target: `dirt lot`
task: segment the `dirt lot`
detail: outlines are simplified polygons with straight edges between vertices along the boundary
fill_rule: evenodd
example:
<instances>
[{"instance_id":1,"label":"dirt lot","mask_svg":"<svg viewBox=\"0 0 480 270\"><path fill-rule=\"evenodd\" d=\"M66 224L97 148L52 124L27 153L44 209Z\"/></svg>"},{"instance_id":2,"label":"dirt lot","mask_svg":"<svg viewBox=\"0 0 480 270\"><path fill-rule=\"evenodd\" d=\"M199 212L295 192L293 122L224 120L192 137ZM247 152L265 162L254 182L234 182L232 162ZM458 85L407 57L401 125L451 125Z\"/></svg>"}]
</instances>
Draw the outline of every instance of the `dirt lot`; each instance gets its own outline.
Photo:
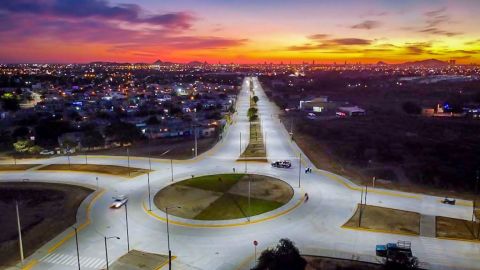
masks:
<instances>
[{"instance_id":1,"label":"dirt lot","mask_svg":"<svg viewBox=\"0 0 480 270\"><path fill-rule=\"evenodd\" d=\"M307 261L307 265L305 270L379 270L384 269L383 264L378 264L356 261L350 260L316 256L305 256L304 254L303 258Z\"/></svg>"},{"instance_id":2,"label":"dirt lot","mask_svg":"<svg viewBox=\"0 0 480 270\"><path fill-rule=\"evenodd\" d=\"M168 255L163 255L159 254L151 253L135 250L129 250L131 251L116 260L109 268L113 270L156 270L160 268L168 263Z\"/></svg>"},{"instance_id":3,"label":"dirt lot","mask_svg":"<svg viewBox=\"0 0 480 270\"><path fill-rule=\"evenodd\" d=\"M75 171L96 173L113 175L125 177L135 177L147 173L149 170L131 167L130 168L122 166L110 165L83 164L70 164L72 165L64 164L53 164L43 167L39 168L39 170L51 170L56 171L54 170L65 171Z\"/></svg>"},{"instance_id":4,"label":"dirt lot","mask_svg":"<svg viewBox=\"0 0 480 270\"><path fill-rule=\"evenodd\" d=\"M375 186L390 189L470 200L474 198L472 191L475 177L472 168L476 158L474 143L476 133L470 131L480 127L478 124L472 125L461 120L443 120L429 119L401 116L368 116L363 118L308 121L300 115L292 116L295 120L285 117L282 122L290 130L290 123L294 122L294 140L314 164L318 168L326 170L345 177L361 185L372 185L372 179L375 175L377 180ZM403 124L409 121L409 125Z\"/></svg>"},{"instance_id":5,"label":"dirt lot","mask_svg":"<svg viewBox=\"0 0 480 270\"><path fill-rule=\"evenodd\" d=\"M4 164L0 165L0 171L21 171L29 169L40 165L37 164L19 164L13 165L15 164L3 165Z\"/></svg>"},{"instance_id":6,"label":"dirt lot","mask_svg":"<svg viewBox=\"0 0 480 270\"><path fill-rule=\"evenodd\" d=\"M194 138L169 138L167 139L162 139L152 140L150 144L146 142L140 142L130 146L129 147L130 156L150 156L154 158L175 159L183 160L192 158L193 156L192 148L194 148ZM198 155L211 149L219 140L215 137L213 138L206 138L198 139L197 143L198 145ZM90 154L99 155L127 156L126 147L117 147L117 148L87 152Z\"/></svg>"},{"instance_id":7,"label":"dirt lot","mask_svg":"<svg viewBox=\"0 0 480 270\"><path fill-rule=\"evenodd\" d=\"M437 216L436 219L436 231L437 237L441 237L450 238L470 240L476 239L477 233L478 235L479 223L473 223L472 221L468 220L457 219L445 217Z\"/></svg>"},{"instance_id":8,"label":"dirt lot","mask_svg":"<svg viewBox=\"0 0 480 270\"><path fill-rule=\"evenodd\" d=\"M381 207L368 205L362 205L362 219L359 227L360 208L359 204L356 211L350 220L342 226L344 227L351 228L359 228L383 232L403 234L419 235L420 231L420 214L413 212Z\"/></svg>"},{"instance_id":9,"label":"dirt lot","mask_svg":"<svg viewBox=\"0 0 480 270\"><path fill-rule=\"evenodd\" d=\"M75 223L77 210L82 201L93 191L83 187L67 185L29 182L21 183L0 183L0 210L2 223L0 221L0 270L12 265L20 260L18 245L17 225L16 221L15 200L18 200L22 229L23 242L25 257L30 255L37 249L63 231L67 228Z\"/></svg>"}]
</instances>

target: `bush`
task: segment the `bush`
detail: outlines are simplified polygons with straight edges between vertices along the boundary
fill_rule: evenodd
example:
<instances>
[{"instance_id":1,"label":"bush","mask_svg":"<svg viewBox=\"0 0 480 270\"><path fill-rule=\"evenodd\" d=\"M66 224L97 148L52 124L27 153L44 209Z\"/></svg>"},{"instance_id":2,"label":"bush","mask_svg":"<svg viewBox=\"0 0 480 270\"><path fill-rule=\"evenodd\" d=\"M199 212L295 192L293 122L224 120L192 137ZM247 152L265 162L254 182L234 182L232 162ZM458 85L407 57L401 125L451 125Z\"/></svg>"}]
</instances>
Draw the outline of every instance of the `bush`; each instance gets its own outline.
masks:
<instances>
[{"instance_id":1,"label":"bush","mask_svg":"<svg viewBox=\"0 0 480 270\"><path fill-rule=\"evenodd\" d=\"M305 260L301 256L298 249L297 249L292 241L288 239L281 239L275 248L266 250L262 252L259 258L258 263L253 269L254 270L304 270L307 264Z\"/></svg>"}]
</instances>

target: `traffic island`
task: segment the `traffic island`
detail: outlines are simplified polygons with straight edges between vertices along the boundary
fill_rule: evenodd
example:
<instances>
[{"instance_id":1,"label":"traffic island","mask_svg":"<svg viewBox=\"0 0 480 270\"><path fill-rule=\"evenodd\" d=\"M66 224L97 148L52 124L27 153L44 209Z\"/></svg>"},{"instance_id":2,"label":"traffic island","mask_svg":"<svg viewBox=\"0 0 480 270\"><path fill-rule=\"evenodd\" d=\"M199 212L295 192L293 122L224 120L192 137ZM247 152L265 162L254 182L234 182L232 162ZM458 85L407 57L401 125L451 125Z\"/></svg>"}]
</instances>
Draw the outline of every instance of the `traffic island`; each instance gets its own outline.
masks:
<instances>
[{"instance_id":1,"label":"traffic island","mask_svg":"<svg viewBox=\"0 0 480 270\"><path fill-rule=\"evenodd\" d=\"M52 164L40 168L37 170L46 171L66 171L85 172L90 173L105 174L124 177L131 178L148 173L150 170L138 168L121 166L113 165L86 164Z\"/></svg>"},{"instance_id":2,"label":"traffic island","mask_svg":"<svg viewBox=\"0 0 480 270\"><path fill-rule=\"evenodd\" d=\"M472 222L471 220L466 220L446 217L438 216L436 218L436 235L438 238L442 238L456 240L478 240L480 225L480 223L476 222Z\"/></svg>"},{"instance_id":3,"label":"traffic island","mask_svg":"<svg viewBox=\"0 0 480 270\"><path fill-rule=\"evenodd\" d=\"M109 266L110 269L115 270L156 270L168 264L168 255L164 255L152 253L145 252L136 250L131 250L126 254L117 259L113 264ZM173 260L176 257L172 257Z\"/></svg>"},{"instance_id":4,"label":"traffic island","mask_svg":"<svg viewBox=\"0 0 480 270\"><path fill-rule=\"evenodd\" d=\"M265 213L276 209L288 203L292 198L294 193L292 187L282 180L266 176L250 174L218 174L198 177L182 181L168 186L159 191L154 198L154 202L157 207L163 211L168 207L168 213L181 218L206 221L211 220L227 220L247 218Z\"/></svg>"},{"instance_id":5,"label":"traffic island","mask_svg":"<svg viewBox=\"0 0 480 270\"><path fill-rule=\"evenodd\" d=\"M354 214L341 228L364 230L375 232L387 233L418 236L420 233L420 214L415 212L401 210L369 205L362 205L358 204L357 208Z\"/></svg>"}]
</instances>

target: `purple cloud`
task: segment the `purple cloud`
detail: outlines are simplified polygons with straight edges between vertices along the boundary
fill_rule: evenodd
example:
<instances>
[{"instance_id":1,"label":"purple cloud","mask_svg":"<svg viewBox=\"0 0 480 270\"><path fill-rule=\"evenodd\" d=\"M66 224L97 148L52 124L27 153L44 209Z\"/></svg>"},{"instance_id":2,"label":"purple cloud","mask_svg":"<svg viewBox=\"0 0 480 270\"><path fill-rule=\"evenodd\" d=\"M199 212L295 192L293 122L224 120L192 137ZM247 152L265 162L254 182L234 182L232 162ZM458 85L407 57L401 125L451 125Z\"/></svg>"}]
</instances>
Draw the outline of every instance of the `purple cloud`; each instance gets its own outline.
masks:
<instances>
[{"instance_id":1,"label":"purple cloud","mask_svg":"<svg viewBox=\"0 0 480 270\"><path fill-rule=\"evenodd\" d=\"M378 21L374 20L366 20L358 24L356 24L351 26L352 29L364 29L368 30L376 28L377 28L382 24Z\"/></svg>"}]
</instances>

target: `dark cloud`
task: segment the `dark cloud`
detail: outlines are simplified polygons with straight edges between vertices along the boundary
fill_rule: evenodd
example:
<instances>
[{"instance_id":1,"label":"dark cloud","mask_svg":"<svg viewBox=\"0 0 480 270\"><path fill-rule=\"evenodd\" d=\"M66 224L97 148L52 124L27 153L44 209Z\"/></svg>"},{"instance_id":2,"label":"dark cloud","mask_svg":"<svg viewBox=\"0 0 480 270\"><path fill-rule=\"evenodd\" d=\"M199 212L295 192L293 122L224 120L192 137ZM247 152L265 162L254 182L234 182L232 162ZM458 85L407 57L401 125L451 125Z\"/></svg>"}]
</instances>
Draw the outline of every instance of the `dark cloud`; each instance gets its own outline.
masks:
<instances>
[{"instance_id":1,"label":"dark cloud","mask_svg":"<svg viewBox=\"0 0 480 270\"><path fill-rule=\"evenodd\" d=\"M415 55L432 54L430 50L431 48L431 43L427 42L420 42L416 43L406 43L403 47L405 51L405 54L411 55Z\"/></svg>"},{"instance_id":2,"label":"dark cloud","mask_svg":"<svg viewBox=\"0 0 480 270\"><path fill-rule=\"evenodd\" d=\"M294 51L304 51L324 49L338 49L339 47L348 46L369 45L373 42L371 40L356 38L344 38L330 39L326 39L327 35L320 34L318 35L312 35L307 37L315 42L311 43L307 43L300 45L298 45L287 47L287 50Z\"/></svg>"},{"instance_id":3,"label":"dark cloud","mask_svg":"<svg viewBox=\"0 0 480 270\"><path fill-rule=\"evenodd\" d=\"M161 48L178 49L218 49L242 45L249 41L245 39L234 39L211 36L196 36L186 35L185 31L191 27L193 21L197 19L189 12L179 12L159 14L144 15L144 11L136 4L125 4L114 6L105 1L97 0L67 0L63 1L57 0L24 0L8 1L0 0L0 41L9 44L27 43L33 40L56 40L65 43L78 43L87 42L93 44L103 44L109 46L116 51L129 49L140 53L137 48L148 47L155 51ZM145 27L147 23L150 27Z\"/></svg>"},{"instance_id":4,"label":"dark cloud","mask_svg":"<svg viewBox=\"0 0 480 270\"><path fill-rule=\"evenodd\" d=\"M453 23L452 22L450 17L447 13L447 9L444 7L438 9L430 11L424 13L425 19L425 26L417 30L416 32L429 34L434 35L449 36L449 37L463 34L460 32L456 32L442 29L445 25Z\"/></svg>"},{"instance_id":5,"label":"dark cloud","mask_svg":"<svg viewBox=\"0 0 480 270\"><path fill-rule=\"evenodd\" d=\"M340 39L334 39L330 40L333 44L340 45L367 45L371 44L371 40L355 38L342 38Z\"/></svg>"},{"instance_id":6,"label":"dark cloud","mask_svg":"<svg viewBox=\"0 0 480 270\"><path fill-rule=\"evenodd\" d=\"M356 24L351 26L352 29L364 29L368 30L380 27L381 26L381 22L374 20L366 20L358 24Z\"/></svg>"},{"instance_id":7,"label":"dark cloud","mask_svg":"<svg viewBox=\"0 0 480 270\"><path fill-rule=\"evenodd\" d=\"M190 27L194 17L190 14L182 12L175 13L155 14L151 16L145 16L141 7L135 4L122 4L114 6L110 5L107 1L99 0L17 0L13 1L5 0L1 0L0 10L12 14L28 14L38 16L70 18L100 18L110 20L118 20L133 23L146 23L184 29Z\"/></svg>"},{"instance_id":8,"label":"dark cloud","mask_svg":"<svg viewBox=\"0 0 480 270\"><path fill-rule=\"evenodd\" d=\"M443 30L433 27L429 28L427 28L419 30L418 32L422 33L426 33L438 35L441 35L450 36L448 37L460 35L463 33L459 32L454 32Z\"/></svg>"},{"instance_id":9,"label":"dark cloud","mask_svg":"<svg viewBox=\"0 0 480 270\"><path fill-rule=\"evenodd\" d=\"M325 34L313 34L315 35L311 35L307 37L308 39L317 40L323 40L329 37L329 35Z\"/></svg>"}]
</instances>

